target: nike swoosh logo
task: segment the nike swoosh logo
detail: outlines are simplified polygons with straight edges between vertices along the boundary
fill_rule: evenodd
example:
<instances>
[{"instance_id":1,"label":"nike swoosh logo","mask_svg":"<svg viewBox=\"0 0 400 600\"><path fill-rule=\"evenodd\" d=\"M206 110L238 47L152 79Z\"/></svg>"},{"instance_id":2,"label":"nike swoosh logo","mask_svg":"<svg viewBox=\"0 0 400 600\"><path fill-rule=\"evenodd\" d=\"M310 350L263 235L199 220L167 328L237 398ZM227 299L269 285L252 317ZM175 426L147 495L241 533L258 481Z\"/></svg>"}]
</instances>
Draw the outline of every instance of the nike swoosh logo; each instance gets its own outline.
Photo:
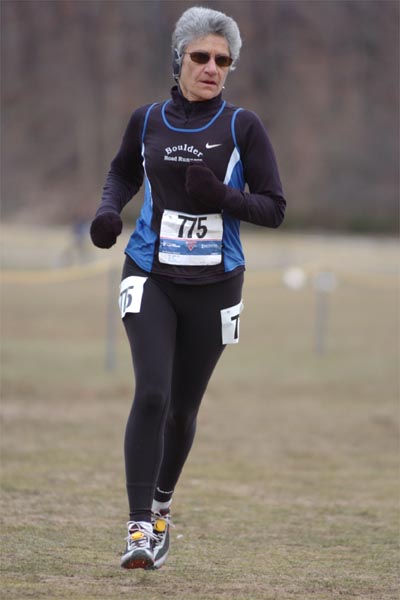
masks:
<instances>
[{"instance_id":1,"label":"nike swoosh logo","mask_svg":"<svg viewBox=\"0 0 400 600\"><path fill-rule=\"evenodd\" d=\"M222 145L221 143L217 144L210 144L207 142L205 147L207 148L205 149L210 149L221 146Z\"/></svg>"}]
</instances>

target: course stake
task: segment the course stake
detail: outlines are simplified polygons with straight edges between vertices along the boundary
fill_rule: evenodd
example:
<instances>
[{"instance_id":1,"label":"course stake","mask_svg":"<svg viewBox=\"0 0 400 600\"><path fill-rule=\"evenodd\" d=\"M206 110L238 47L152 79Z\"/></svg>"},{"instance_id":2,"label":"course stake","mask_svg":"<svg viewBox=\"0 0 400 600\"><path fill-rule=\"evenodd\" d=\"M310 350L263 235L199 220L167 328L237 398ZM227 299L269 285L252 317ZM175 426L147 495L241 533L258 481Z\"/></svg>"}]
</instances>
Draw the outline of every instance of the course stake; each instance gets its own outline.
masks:
<instances>
[{"instance_id":1,"label":"course stake","mask_svg":"<svg viewBox=\"0 0 400 600\"><path fill-rule=\"evenodd\" d=\"M326 350L326 342L329 313L329 296L335 289L337 285L335 274L329 271L321 271L314 276L314 288L316 292L315 330L315 337L314 344L316 355L323 355Z\"/></svg>"},{"instance_id":2,"label":"course stake","mask_svg":"<svg viewBox=\"0 0 400 600\"><path fill-rule=\"evenodd\" d=\"M115 266L111 266L108 278L108 292L107 313L106 317L107 321L106 327L107 331L106 336L106 346L105 367L107 371L111 371L115 369L116 365L116 347L117 329L118 307L116 300L118 285L118 270Z\"/></svg>"}]
</instances>

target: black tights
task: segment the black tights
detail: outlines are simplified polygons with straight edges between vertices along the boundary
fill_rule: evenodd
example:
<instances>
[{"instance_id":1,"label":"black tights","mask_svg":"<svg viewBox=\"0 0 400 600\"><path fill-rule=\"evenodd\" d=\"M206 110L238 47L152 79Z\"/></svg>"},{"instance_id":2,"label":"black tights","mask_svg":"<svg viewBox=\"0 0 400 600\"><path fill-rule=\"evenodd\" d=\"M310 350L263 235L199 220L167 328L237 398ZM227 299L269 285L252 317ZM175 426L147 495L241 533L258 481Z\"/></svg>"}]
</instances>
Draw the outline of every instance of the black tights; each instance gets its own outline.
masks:
<instances>
[{"instance_id":1,"label":"black tights","mask_svg":"<svg viewBox=\"0 0 400 600\"><path fill-rule=\"evenodd\" d=\"M184 285L149 277L144 285L140 313L127 313L123 319L131 348L135 378L135 391L134 400L127 424L125 438L125 459L127 488L131 520L150 521L152 500L166 501L170 499L192 445L195 434L197 413L211 375L224 349L221 333L221 309L240 304L243 278L242 273L221 282L205 285ZM148 276L128 259L124 267L123 278L133 275Z\"/></svg>"}]
</instances>

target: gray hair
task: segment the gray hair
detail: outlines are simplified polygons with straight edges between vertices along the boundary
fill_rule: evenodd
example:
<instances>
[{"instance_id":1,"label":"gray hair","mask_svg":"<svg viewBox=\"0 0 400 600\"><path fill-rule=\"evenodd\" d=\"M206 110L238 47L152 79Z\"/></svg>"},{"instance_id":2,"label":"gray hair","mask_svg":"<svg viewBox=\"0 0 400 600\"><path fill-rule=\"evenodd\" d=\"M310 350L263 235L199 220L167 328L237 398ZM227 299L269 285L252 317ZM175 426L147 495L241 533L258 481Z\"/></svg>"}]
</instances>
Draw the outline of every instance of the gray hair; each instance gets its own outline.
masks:
<instances>
[{"instance_id":1,"label":"gray hair","mask_svg":"<svg viewBox=\"0 0 400 600\"><path fill-rule=\"evenodd\" d=\"M201 7L192 7L185 11L178 20L175 27L172 38L172 48L176 59L181 62L183 53L190 42L209 35L219 35L225 38L228 44L230 52L233 62L230 68L232 71L235 67L235 62L238 60L242 43L239 29L234 19L221 12L212 9Z\"/></svg>"}]
</instances>

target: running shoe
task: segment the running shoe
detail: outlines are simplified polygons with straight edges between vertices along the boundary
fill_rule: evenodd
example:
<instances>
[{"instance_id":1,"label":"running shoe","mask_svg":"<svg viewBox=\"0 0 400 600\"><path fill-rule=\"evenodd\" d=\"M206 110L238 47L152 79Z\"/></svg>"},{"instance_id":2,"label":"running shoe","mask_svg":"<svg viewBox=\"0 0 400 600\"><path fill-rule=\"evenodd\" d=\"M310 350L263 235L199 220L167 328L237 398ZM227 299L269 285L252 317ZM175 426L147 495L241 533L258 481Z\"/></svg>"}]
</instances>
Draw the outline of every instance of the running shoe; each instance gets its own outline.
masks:
<instances>
[{"instance_id":1,"label":"running shoe","mask_svg":"<svg viewBox=\"0 0 400 600\"><path fill-rule=\"evenodd\" d=\"M155 534L141 523L133 521L129 521L127 524L128 530L128 535L126 539L127 543L125 551L121 558L121 567L128 569L136 569L140 568L145 569L149 569L153 568L154 562L154 557L153 546L157 539Z\"/></svg>"},{"instance_id":2,"label":"running shoe","mask_svg":"<svg viewBox=\"0 0 400 600\"><path fill-rule=\"evenodd\" d=\"M153 512L153 533L155 537L153 542L154 562L152 569L160 569L168 557L170 539L169 528L174 526L171 520L171 517L169 509L167 511Z\"/></svg>"}]
</instances>

